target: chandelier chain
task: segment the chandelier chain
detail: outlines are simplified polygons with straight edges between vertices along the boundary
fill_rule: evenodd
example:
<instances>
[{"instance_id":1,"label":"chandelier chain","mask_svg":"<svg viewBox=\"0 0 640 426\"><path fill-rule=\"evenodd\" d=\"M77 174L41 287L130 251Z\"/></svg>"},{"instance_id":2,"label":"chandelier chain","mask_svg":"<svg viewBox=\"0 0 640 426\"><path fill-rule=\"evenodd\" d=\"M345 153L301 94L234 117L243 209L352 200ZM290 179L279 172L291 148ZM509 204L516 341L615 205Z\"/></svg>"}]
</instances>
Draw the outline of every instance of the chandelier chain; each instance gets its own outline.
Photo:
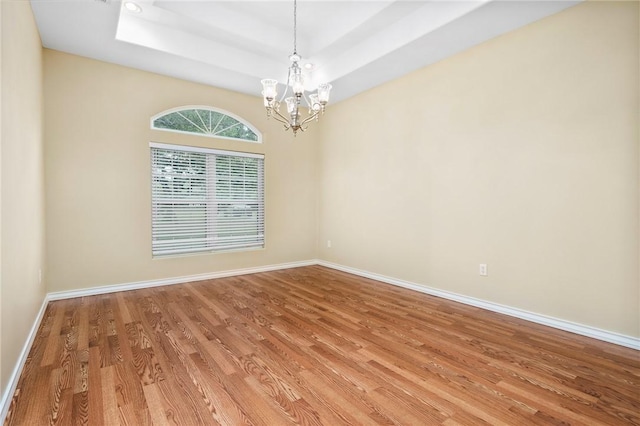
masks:
<instances>
[{"instance_id":1,"label":"chandelier chain","mask_svg":"<svg viewBox=\"0 0 640 426\"><path fill-rule=\"evenodd\" d=\"M293 42L294 40L294 46L293 53L297 55L297 2L298 1L294 0L293 29L294 37Z\"/></svg>"}]
</instances>

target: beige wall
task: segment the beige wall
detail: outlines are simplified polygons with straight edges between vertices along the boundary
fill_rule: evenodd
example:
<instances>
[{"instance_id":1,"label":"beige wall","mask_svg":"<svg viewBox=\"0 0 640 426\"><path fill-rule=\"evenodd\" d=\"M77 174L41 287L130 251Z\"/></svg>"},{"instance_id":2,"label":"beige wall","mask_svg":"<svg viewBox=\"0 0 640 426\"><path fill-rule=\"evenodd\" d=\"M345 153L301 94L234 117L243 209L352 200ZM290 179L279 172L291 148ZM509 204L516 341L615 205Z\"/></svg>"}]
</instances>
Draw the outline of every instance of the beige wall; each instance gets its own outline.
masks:
<instances>
[{"instance_id":1,"label":"beige wall","mask_svg":"<svg viewBox=\"0 0 640 426\"><path fill-rule=\"evenodd\" d=\"M257 98L44 49L44 116L46 132L46 291L70 290L320 258L337 263L632 336L640 336L638 261L638 158L638 3L587 3L555 15L331 107L320 126L294 139L265 117ZM267 249L256 251L151 259L149 140L266 153ZM3 332L2 356L11 368L44 293L37 283L37 270L42 263L38 177L39 103L38 84L28 85L30 127L13 126L8 130L28 132L34 148L30 196L7 189L6 175L15 167L2 130L2 322L19 308L26 312L24 330ZM263 132L263 145L176 135L148 129L149 117L171 107L194 104L211 105L244 117ZM24 281L32 284L27 296L14 301L9 279L19 263L4 243L11 241L17 221L34 223L28 245L35 255L20 257ZM34 24L15 24L18 6L13 6L10 29L30 33L2 54L21 52L21 60L36 60ZM18 204L5 208L17 198L32 213L18 216ZM477 276L478 263L489 263L489 278ZM8 98L3 91L3 121L7 121ZM2 80L6 91L7 67L3 61ZM41 72L39 63L21 68ZM21 72L20 79L39 79Z\"/></svg>"},{"instance_id":2,"label":"beige wall","mask_svg":"<svg viewBox=\"0 0 640 426\"><path fill-rule=\"evenodd\" d=\"M317 212L315 133L309 132L294 139L275 122L266 120L260 99L236 93L45 49L45 86L47 249L47 280L49 292L174 277L313 259L315 255ZM175 143L264 153L266 160L266 246L265 250L197 255L155 259L151 257L150 141ZM263 132L264 141L262 145L149 130L149 118L159 112L182 105L208 105L226 110L247 120Z\"/></svg>"},{"instance_id":3,"label":"beige wall","mask_svg":"<svg viewBox=\"0 0 640 426\"><path fill-rule=\"evenodd\" d=\"M639 81L638 2L593 3L580 5L497 38L448 59L333 106L326 117L321 133L319 257L328 261L631 336L640 337L638 261ZM478 264L488 263L489 277L478 276Z\"/></svg>"},{"instance_id":4,"label":"beige wall","mask_svg":"<svg viewBox=\"0 0 640 426\"><path fill-rule=\"evenodd\" d=\"M639 239L639 3L584 3L331 107L322 124L313 131L294 139L275 123L266 121L256 98L53 51L45 50L44 87L41 44L28 1L1 1L0 13L2 39L0 67L0 389L4 389L46 292L38 273L43 270L49 291L68 290L320 258L337 263L640 338ZM152 259L150 253L149 140L266 153L267 246L265 250ZM250 121L264 133L263 146L149 131L149 117L168 108L199 103L225 109ZM477 276L478 263L489 263L489 278ZM46 132L46 160L43 155L43 119ZM45 264L45 205L47 259Z\"/></svg>"},{"instance_id":5,"label":"beige wall","mask_svg":"<svg viewBox=\"0 0 640 426\"><path fill-rule=\"evenodd\" d=\"M44 298L45 290L39 279L39 272L44 266L44 212L42 94L42 49L29 2L25 1L2 1L2 70L1 74L2 114L0 177L1 223L0 253L1 329L0 340L2 361L0 375L0 384L3 391L14 368Z\"/></svg>"}]
</instances>

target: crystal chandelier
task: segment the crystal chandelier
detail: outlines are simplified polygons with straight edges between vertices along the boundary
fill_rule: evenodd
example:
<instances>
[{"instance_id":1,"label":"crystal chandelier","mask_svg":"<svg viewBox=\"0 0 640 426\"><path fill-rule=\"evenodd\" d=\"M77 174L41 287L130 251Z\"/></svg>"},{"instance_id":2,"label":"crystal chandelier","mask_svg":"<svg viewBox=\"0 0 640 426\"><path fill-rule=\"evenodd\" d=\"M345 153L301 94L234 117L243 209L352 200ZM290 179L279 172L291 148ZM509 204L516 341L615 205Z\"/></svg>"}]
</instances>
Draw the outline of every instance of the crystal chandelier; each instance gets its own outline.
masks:
<instances>
[{"instance_id":1,"label":"crystal chandelier","mask_svg":"<svg viewBox=\"0 0 640 426\"><path fill-rule=\"evenodd\" d=\"M326 104L328 103L331 84L325 83L319 85L315 93L305 95L304 82L304 77L299 63L302 58L297 52L297 42L296 38L297 24L297 1L294 0L293 27L293 53L289 58L291 62L288 72L287 84L280 100L276 100L278 94L277 89L278 81L274 79L265 79L261 80L263 88L262 94L264 98L264 104L269 118L273 117L284 125L285 130L291 129L295 137L298 130L306 131L306 124L313 120L318 120L320 115L324 113ZM286 102L288 117L279 112L279 107L283 100ZM304 107L308 108L308 114L306 118L301 118L300 107L304 100ZM291 88L292 96L286 97Z\"/></svg>"}]
</instances>

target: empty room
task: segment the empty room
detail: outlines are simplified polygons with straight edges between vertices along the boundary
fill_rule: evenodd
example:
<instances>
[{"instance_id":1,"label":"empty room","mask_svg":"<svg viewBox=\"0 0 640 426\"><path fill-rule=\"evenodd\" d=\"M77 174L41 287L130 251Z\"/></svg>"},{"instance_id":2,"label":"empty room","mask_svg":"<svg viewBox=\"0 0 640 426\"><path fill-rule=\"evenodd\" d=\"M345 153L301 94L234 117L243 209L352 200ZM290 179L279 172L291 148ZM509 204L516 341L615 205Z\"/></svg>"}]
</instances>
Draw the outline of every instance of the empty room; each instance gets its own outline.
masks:
<instances>
[{"instance_id":1,"label":"empty room","mask_svg":"<svg viewBox=\"0 0 640 426\"><path fill-rule=\"evenodd\" d=\"M367 0L321 1L0 0L0 422L7 425L640 425L640 5L638 1Z\"/></svg>"}]
</instances>

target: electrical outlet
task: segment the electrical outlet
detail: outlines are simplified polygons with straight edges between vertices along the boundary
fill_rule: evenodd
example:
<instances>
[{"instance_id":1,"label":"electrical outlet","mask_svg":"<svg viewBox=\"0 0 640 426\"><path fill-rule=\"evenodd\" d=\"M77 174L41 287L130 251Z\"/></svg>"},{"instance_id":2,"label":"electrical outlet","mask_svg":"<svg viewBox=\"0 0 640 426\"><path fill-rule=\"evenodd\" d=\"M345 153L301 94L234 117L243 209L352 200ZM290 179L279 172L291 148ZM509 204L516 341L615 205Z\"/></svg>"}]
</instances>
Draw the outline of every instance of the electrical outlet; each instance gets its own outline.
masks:
<instances>
[{"instance_id":1,"label":"electrical outlet","mask_svg":"<svg viewBox=\"0 0 640 426\"><path fill-rule=\"evenodd\" d=\"M487 264L479 264L479 275L482 276L488 276L488 268Z\"/></svg>"},{"instance_id":2,"label":"electrical outlet","mask_svg":"<svg viewBox=\"0 0 640 426\"><path fill-rule=\"evenodd\" d=\"M332 246L331 240L327 240L327 248L331 248Z\"/></svg>"}]
</instances>

